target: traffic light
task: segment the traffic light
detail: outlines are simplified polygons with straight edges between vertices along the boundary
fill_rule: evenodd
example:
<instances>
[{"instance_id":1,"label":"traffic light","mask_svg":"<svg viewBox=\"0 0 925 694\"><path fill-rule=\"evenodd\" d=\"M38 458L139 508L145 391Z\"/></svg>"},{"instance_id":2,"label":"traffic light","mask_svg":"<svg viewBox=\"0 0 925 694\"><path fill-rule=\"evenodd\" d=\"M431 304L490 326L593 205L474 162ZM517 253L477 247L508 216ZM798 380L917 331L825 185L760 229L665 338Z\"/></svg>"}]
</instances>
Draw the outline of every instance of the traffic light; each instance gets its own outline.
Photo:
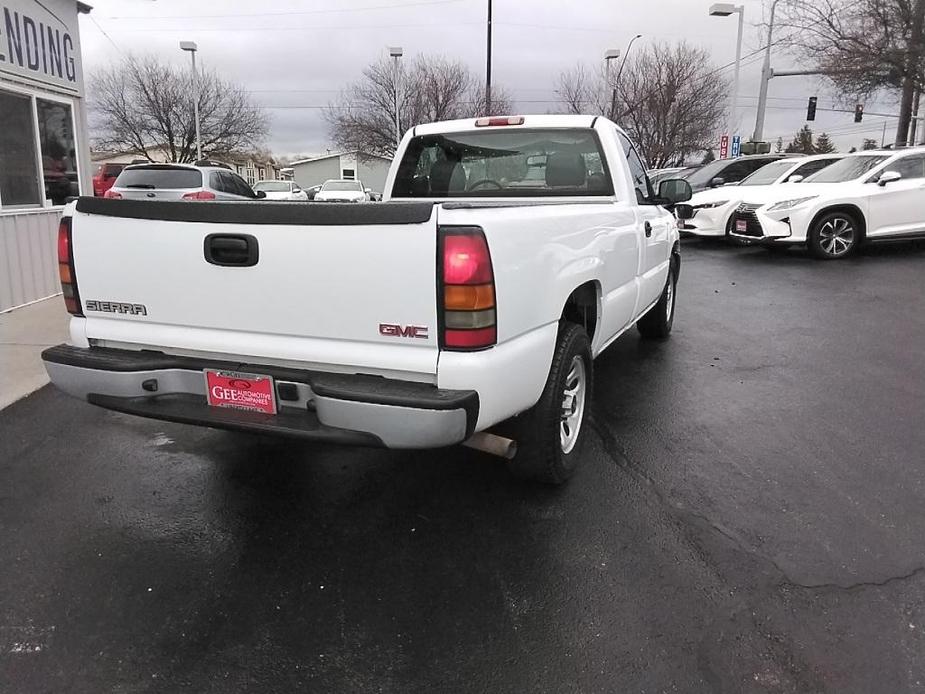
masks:
<instances>
[{"instance_id":1,"label":"traffic light","mask_svg":"<svg viewBox=\"0 0 925 694\"><path fill-rule=\"evenodd\" d=\"M810 97L808 102L806 120L809 121L813 121L815 120L817 104L817 97L814 96Z\"/></svg>"},{"instance_id":2,"label":"traffic light","mask_svg":"<svg viewBox=\"0 0 925 694\"><path fill-rule=\"evenodd\" d=\"M854 115L854 122L857 123L863 122L862 121L864 110L864 104L856 104Z\"/></svg>"}]
</instances>

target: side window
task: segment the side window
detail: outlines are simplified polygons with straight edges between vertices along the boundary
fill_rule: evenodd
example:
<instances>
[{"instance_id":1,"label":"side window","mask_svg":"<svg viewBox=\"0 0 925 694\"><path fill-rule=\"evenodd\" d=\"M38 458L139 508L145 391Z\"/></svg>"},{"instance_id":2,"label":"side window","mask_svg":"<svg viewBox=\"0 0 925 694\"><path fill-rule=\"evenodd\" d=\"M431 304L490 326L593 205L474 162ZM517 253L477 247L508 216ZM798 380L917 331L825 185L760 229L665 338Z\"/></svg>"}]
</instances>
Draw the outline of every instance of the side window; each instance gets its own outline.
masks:
<instances>
[{"instance_id":1,"label":"side window","mask_svg":"<svg viewBox=\"0 0 925 694\"><path fill-rule=\"evenodd\" d=\"M790 175L799 175L805 178L816 173L835 161L835 159L826 159L806 163L794 170Z\"/></svg>"},{"instance_id":2,"label":"side window","mask_svg":"<svg viewBox=\"0 0 925 694\"><path fill-rule=\"evenodd\" d=\"M767 160L749 160L741 160L731 163L722 170L718 175L727 183L738 182L747 176L760 168L770 162Z\"/></svg>"},{"instance_id":3,"label":"side window","mask_svg":"<svg viewBox=\"0 0 925 694\"><path fill-rule=\"evenodd\" d=\"M636 193L637 202L641 204L650 203L654 195L652 191L651 184L646 173L646 168L629 139L618 131L617 135L628 161L630 172Z\"/></svg>"},{"instance_id":4,"label":"side window","mask_svg":"<svg viewBox=\"0 0 925 694\"><path fill-rule=\"evenodd\" d=\"M209 187L213 190L221 192L225 192L225 188L224 183L219 172L211 172L209 178Z\"/></svg>"},{"instance_id":5,"label":"side window","mask_svg":"<svg viewBox=\"0 0 925 694\"><path fill-rule=\"evenodd\" d=\"M236 177L230 172L223 171L218 173L222 186L221 190L226 193L233 194L237 194L237 185L235 179Z\"/></svg>"},{"instance_id":6,"label":"side window","mask_svg":"<svg viewBox=\"0 0 925 694\"><path fill-rule=\"evenodd\" d=\"M233 186L232 192L245 197L253 198L254 195L249 185L240 177L230 172L229 176L231 177Z\"/></svg>"},{"instance_id":7,"label":"side window","mask_svg":"<svg viewBox=\"0 0 925 694\"><path fill-rule=\"evenodd\" d=\"M885 171L895 171L901 174L902 179L917 179L925 177L925 156L921 155L913 155L898 160L891 165L887 166Z\"/></svg>"}]
</instances>

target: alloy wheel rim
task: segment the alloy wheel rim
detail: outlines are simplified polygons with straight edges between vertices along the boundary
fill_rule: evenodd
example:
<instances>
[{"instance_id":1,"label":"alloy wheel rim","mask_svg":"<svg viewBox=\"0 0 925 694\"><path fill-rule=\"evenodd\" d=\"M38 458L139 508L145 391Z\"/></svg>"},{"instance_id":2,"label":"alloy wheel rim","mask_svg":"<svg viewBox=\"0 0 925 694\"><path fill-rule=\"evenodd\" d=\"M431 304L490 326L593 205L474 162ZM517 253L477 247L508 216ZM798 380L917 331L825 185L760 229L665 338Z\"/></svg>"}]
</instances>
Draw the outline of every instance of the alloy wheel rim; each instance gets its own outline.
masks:
<instances>
[{"instance_id":1,"label":"alloy wheel rim","mask_svg":"<svg viewBox=\"0 0 925 694\"><path fill-rule=\"evenodd\" d=\"M560 442L563 453L568 454L573 450L577 442L583 420L587 388L587 376L584 360L576 354L572 360L566 380L563 395L560 424Z\"/></svg>"},{"instance_id":2,"label":"alloy wheel rim","mask_svg":"<svg viewBox=\"0 0 925 694\"><path fill-rule=\"evenodd\" d=\"M674 296L674 285L673 278L669 275L668 283L666 289L667 293L666 298L666 321L670 322L673 314Z\"/></svg>"},{"instance_id":3,"label":"alloy wheel rim","mask_svg":"<svg viewBox=\"0 0 925 694\"><path fill-rule=\"evenodd\" d=\"M848 252L854 244L855 232L852 221L844 217L835 217L825 222L820 228L819 235L820 246L827 255L834 256L841 256Z\"/></svg>"}]
</instances>

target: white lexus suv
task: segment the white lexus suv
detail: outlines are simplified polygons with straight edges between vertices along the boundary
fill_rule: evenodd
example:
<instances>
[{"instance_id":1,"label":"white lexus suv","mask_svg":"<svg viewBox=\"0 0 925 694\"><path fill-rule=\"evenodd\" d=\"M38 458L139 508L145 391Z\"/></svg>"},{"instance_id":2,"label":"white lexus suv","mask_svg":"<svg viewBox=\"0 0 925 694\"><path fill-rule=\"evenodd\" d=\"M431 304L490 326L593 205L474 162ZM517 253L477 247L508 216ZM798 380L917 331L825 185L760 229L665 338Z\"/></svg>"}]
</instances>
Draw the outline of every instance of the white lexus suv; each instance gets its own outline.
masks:
<instances>
[{"instance_id":1,"label":"white lexus suv","mask_svg":"<svg viewBox=\"0 0 925 694\"><path fill-rule=\"evenodd\" d=\"M866 242L902 240L925 237L925 146L897 150L872 150L849 155L798 184L784 184L776 187L777 195L770 202L766 197L752 202L746 195L734 213L730 231L730 237L773 247L803 244L819 259L836 259L848 256L861 244Z\"/></svg>"},{"instance_id":2,"label":"white lexus suv","mask_svg":"<svg viewBox=\"0 0 925 694\"><path fill-rule=\"evenodd\" d=\"M783 159L766 164L737 183L713 188L695 193L690 202L695 215L683 223L682 231L698 236L723 237L729 233L733 214L744 198L754 202L775 197L779 185L786 183L796 183L804 180L845 156L834 153Z\"/></svg>"}]
</instances>

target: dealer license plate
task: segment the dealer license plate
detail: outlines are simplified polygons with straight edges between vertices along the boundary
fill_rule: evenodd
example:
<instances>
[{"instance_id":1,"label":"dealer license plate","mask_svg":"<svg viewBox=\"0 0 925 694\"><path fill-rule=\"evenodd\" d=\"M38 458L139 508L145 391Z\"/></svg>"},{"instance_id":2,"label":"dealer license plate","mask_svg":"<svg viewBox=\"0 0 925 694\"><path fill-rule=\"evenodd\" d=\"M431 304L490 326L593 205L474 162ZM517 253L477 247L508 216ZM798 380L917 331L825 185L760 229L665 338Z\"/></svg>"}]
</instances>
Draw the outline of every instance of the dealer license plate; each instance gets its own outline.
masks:
<instances>
[{"instance_id":1,"label":"dealer license plate","mask_svg":"<svg viewBox=\"0 0 925 694\"><path fill-rule=\"evenodd\" d=\"M273 378L269 376L226 371L205 370L208 404L212 406L254 411L270 414L277 414L274 383Z\"/></svg>"},{"instance_id":2,"label":"dealer license plate","mask_svg":"<svg viewBox=\"0 0 925 694\"><path fill-rule=\"evenodd\" d=\"M735 226L737 232L746 232L748 227L746 220L737 219Z\"/></svg>"}]
</instances>

